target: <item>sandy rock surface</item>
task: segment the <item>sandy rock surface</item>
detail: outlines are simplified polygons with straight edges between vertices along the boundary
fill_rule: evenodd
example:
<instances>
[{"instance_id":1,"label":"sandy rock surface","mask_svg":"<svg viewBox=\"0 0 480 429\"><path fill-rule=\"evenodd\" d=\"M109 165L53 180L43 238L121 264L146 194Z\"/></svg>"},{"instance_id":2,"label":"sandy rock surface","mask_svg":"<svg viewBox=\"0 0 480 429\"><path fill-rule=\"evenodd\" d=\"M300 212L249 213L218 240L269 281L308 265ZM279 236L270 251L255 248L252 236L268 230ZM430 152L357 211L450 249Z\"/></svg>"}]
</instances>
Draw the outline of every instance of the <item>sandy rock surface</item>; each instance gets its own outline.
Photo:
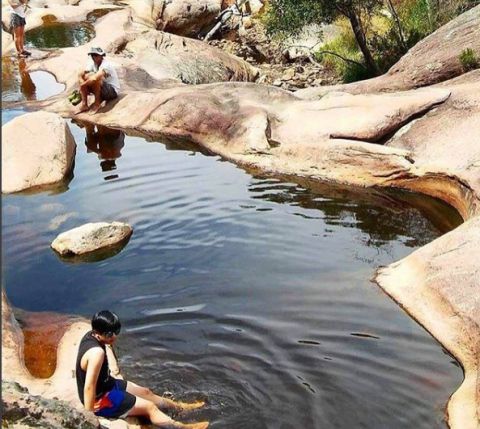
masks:
<instances>
[{"instance_id":1,"label":"sandy rock surface","mask_svg":"<svg viewBox=\"0 0 480 429\"><path fill-rule=\"evenodd\" d=\"M222 6L222 0L134 0L129 3L134 12L134 19L144 23L150 27L174 34L185 36L194 37L215 21L216 16L220 13Z\"/></svg>"},{"instance_id":2,"label":"sandy rock surface","mask_svg":"<svg viewBox=\"0 0 480 429\"><path fill-rule=\"evenodd\" d=\"M159 79L166 81L171 80L194 84L221 81L251 81L256 79L258 71L244 61L199 41L152 30L140 30L131 23L131 13L129 9L111 12L97 21L95 25L96 36L89 43L73 48L65 48L49 54L45 57L38 60L33 59L29 61L29 71L42 70L49 71L61 82L66 84L66 91L58 97L64 99L66 94L77 85L79 71L83 69L88 62L88 52L91 46L101 46L107 53L107 59L115 64L122 83L122 92L135 88L141 83L142 88L161 88L165 83L158 83ZM142 74L141 79L131 79L132 75ZM33 50L34 58L38 51Z\"/></svg>"},{"instance_id":3,"label":"sandy rock surface","mask_svg":"<svg viewBox=\"0 0 480 429\"><path fill-rule=\"evenodd\" d=\"M73 164L76 147L75 141L65 120L58 115L41 111L23 115L14 119L2 127L2 193L9 193L16 192L43 185L50 185L62 181L71 171Z\"/></svg>"},{"instance_id":4,"label":"sandy rock surface","mask_svg":"<svg viewBox=\"0 0 480 429\"><path fill-rule=\"evenodd\" d=\"M62 233L58 235L52 243L51 247L62 256L71 255L81 255L101 249L123 243L131 236L133 229L127 224L119 222L114 222L110 223L104 222L99 222L95 223L89 223Z\"/></svg>"},{"instance_id":5,"label":"sandy rock surface","mask_svg":"<svg viewBox=\"0 0 480 429\"><path fill-rule=\"evenodd\" d=\"M88 413L74 408L68 403L64 401L49 399L36 395L31 395L26 388L15 382L2 381L2 422L9 428L15 429L28 428L36 428L40 427L44 429L72 428L81 429L99 429L100 425L94 417L92 413Z\"/></svg>"}]
</instances>

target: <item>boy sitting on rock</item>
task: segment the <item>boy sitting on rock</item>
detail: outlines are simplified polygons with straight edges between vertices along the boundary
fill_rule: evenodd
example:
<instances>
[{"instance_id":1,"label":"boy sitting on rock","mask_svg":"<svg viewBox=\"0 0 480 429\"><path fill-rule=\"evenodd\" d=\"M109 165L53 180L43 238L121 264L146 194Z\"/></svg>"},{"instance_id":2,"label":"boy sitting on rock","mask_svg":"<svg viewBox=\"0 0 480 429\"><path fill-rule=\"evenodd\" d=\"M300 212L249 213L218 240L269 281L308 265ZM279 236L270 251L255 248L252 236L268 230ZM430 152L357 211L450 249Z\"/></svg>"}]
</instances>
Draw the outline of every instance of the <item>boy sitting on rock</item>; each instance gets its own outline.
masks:
<instances>
[{"instance_id":1,"label":"boy sitting on rock","mask_svg":"<svg viewBox=\"0 0 480 429\"><path fill-rule=\"evenodd\" d=\"M205 422L190 424L185 424L175 421L162 412L159 408L175 411L193 410L204 405L203 401L191 403L176 402L157 395L148 389L126 380L111 377L107 357L107 351L113 355L111 348L120 332L121 324L117 315L110 311L105 310L96 313L92 319L92 330L86 333L80 342L76 364L76 378L79 397L86 410L93 411L95 415L108 418L122 418L128 416L144 416L149 418L153 424L166 429L206 429L210 423Z\"/></svg>"},{"instance_id":2,"label":"boy sitting on rock","mask_svg":"<svg viewBox=\"0 0 480 429\"><path fill-rule=\"evenodd\" d=\"M120 90L120 84L115 67L113 64L105 60L106 53L100 47L92 47L88 53L91 58L91 60L79 74L79 80L81 100L81 104L78 113L88 111L91 107L94 114L99 110L103 101L109 101L117 98ZM94 96L95 100L92 106L88 107L88 96L91 92Z\"/></svg>"}]
</instances>

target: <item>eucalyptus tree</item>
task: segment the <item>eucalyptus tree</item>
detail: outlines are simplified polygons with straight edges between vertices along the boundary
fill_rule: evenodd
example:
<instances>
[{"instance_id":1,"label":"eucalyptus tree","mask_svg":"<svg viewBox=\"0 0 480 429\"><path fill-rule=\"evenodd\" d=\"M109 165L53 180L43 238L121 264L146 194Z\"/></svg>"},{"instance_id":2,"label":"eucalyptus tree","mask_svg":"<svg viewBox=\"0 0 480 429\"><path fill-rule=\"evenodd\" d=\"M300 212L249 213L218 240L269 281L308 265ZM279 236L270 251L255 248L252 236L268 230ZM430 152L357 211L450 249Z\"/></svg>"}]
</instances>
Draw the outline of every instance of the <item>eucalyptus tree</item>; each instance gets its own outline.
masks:
<instances>
[{"instance_id":1,"label":"eucalyptus tree","mask_svg":"<svg viewBox=\"0 0 480 429\"><path fill-rule=\"evenodd\" d=\"M365 24L365 20L386 5L383 0L270 0L267 21L267 28L272 33L298 34L305 25L317 23L317 24L330 23L340 16L346 17L349 21L358 46L363 55L366 67L371 75L379 75L379 70L368 45Z\"/></svg>"}]
</instances>

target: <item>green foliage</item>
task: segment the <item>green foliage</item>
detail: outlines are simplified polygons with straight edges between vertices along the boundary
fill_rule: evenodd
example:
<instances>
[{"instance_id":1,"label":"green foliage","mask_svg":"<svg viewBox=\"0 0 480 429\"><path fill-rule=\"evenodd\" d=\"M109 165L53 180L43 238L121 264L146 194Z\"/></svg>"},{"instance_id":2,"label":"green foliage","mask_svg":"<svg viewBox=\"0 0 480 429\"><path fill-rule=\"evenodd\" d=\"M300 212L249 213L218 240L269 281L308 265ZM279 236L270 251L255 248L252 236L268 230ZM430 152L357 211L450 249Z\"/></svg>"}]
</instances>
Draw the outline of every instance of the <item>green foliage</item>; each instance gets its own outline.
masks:
<instances>
[{"instance_id":1,"label":"green foliage","mask_svg":"<svg viewBox=\"0 0 480 429\"><path fill-rule=\"evenodd\" d=\"M474 50L470 48L468 48L463 50L459 56L459 59L462 65L463 70L466 72L480 67L480 60L475 54Z\"/></svg>"},{"instance_id":2,"label":"green foliage","mask_svg":"<svg viewBox=\"0 0 480 429\"><path fill-rule=\"evenodd\" d=\"M314 24L327 24L332 22L340 16L348 16L349 13L363 14L370 15L383 4L383 0L270 0L265 15L265 23L269 34L295 35L299 33L305 25Z\"/></svg>"},{"instance_id":3,"label":"green foliage","mask_svg":"<svg viewBox=\"0 0 480 429\"><path fill-rule=\"evenodd\" d=\"M362 62L363 59L352 33L348 31L343 31L340 35L331 41L323 45L321 49L314 54L315 58L327 68L335 71L338 76L341 76L344 82L352 82L365 79L371 77L366 68ZM357 62L358 64L342 59L338 56ZM334 52L337 56L324 52Z\"/></svg>"},{"instance_id":4,"label":"green foliage","mask_svg":"<svg viewBox=\"0 0 480 429\"><path fill-rule=\"evenodd\" d=\"M480 0L397 0L390 3L394 5L394 11L384 0L270 0L265 17L265 24L270 35L288 36L298 34L304 26L312 23L319 24L337 23L339 18L343 18L348 24L338 37L324 45L319 52L329 51L339 55L323 54L316 54L318 60L333 70L347 82L363 79L373 76L372 56L376 66L381 72L385 72L403 56L415 44L458 15L479 4ZM459 58L464 68L469 69L478 67L478 59L473 52L462 52ZM365 36L362 49L360 50L361 37L355 37L350 23L353 27L352 14L359 20L361 30ZM365 49L371 53L370 60L365 53Z\"/></svg>"}]
</instances>

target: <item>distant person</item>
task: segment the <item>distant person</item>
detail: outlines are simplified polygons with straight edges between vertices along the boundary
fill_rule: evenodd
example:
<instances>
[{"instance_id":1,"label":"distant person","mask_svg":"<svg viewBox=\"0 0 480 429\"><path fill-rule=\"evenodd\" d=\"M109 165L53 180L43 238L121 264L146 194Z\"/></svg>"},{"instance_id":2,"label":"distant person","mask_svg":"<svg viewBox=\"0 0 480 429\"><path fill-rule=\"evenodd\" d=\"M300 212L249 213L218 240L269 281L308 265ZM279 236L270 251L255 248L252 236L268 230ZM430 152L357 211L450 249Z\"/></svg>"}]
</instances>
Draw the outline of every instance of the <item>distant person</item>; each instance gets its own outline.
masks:
<instances>
[{"instance_id":1,"label":"distant person","mask_svg":"<svg viewBox=\"0 0 480 429\"><path fill-rule=\"evenodd\" d=\"M81 104L78 113L87 111L91 108L94 114L99 110L103 101L109 101L117 98L120 90L120 85L115 66L105 59L106 54L100 47L92 47L88 53L91 59L86 66L79 74L79 80L81 99ZM90 93L94 94L95 100L92 106L88 107L88 96Z\"/></svg>"},{"instance_id":2,"label":"distant person","mask_svg":"<svg viewBox=\"0 0 480 429\"><path fill-rule=\"evenodd\" d=\"M26 12L28 0L7 0L11 8L10 28L13 35L16 49L18 56L23 58L32 54L24 48L24 40L26 20Z\"/></svg>"},{"instance_id":3,"label":"distant person","mask_svg":"<svg viewBox=\"0 0 480 429\"><path fill-rule=\"evenodd\" d=\"M122 418L128 416L141 416L148 417L154 425L166 429L206 429L210 423L205 422L190 424L185 424L175 421L159 410L184 411L196 409L204 405L203 401L191 403L176 402L157 395L148 389L122 379L111 377L107 354L112 363L115 359L112 347L120 332L121 324L117 315L111 311L105 310L96 313L91 320L92 330L86 333L79 344L76 365L76 376L79 398L87 411L93 411L95 415L110 418Z\"/></svg>"}]
</instances>

